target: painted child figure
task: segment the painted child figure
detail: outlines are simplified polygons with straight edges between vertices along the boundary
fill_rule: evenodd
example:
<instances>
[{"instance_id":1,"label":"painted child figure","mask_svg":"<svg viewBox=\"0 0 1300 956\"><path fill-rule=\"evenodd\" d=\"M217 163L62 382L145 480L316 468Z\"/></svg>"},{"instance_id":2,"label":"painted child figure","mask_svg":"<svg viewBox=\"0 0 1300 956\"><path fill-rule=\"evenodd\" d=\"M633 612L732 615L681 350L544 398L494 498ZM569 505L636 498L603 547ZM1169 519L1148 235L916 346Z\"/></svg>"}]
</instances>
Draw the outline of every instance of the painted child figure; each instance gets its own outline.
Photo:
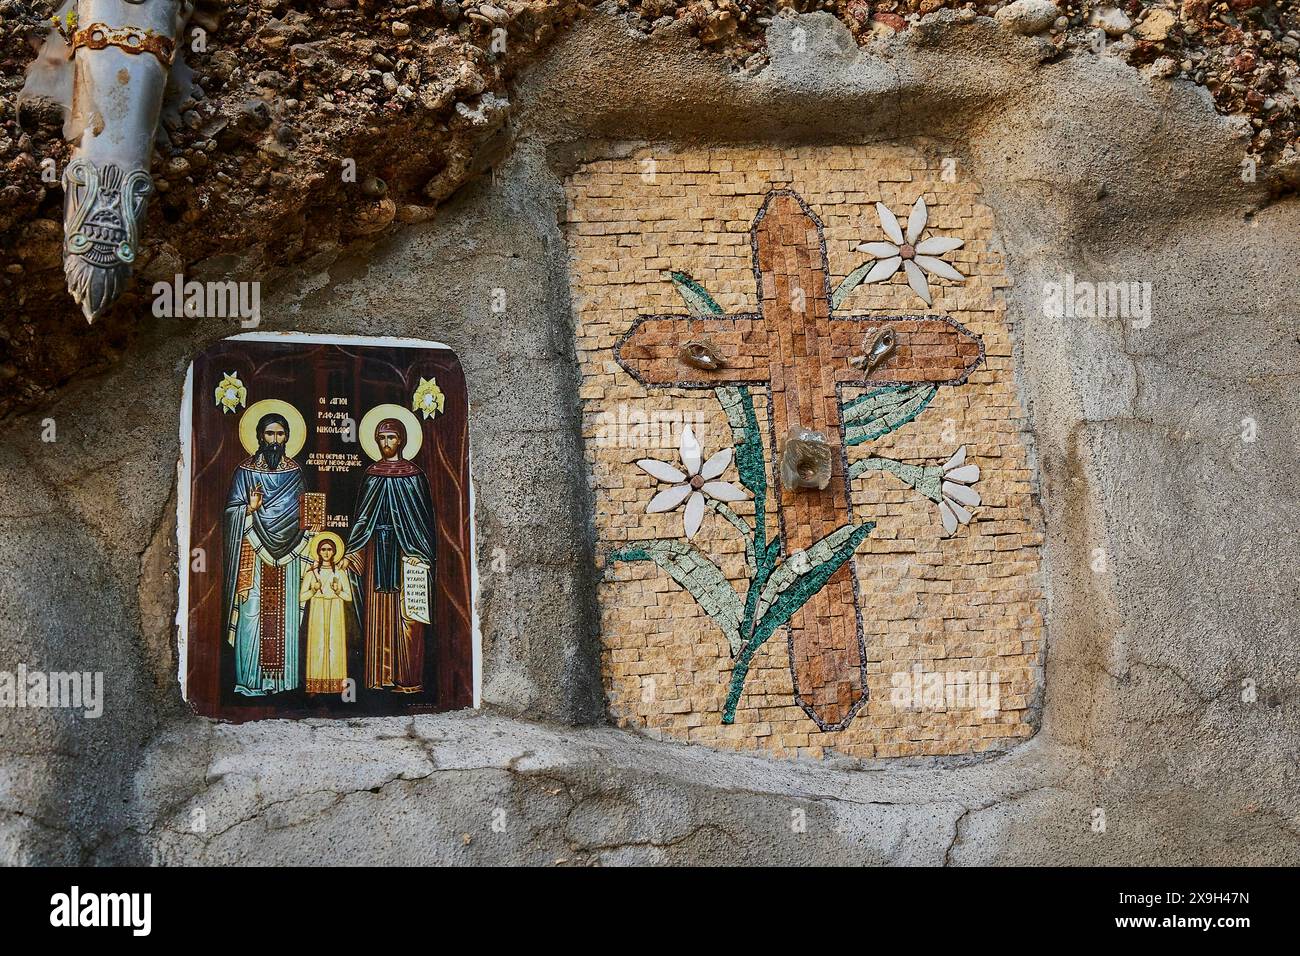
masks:
<instances>
[{"instance_id":1,"label":"painted child figure","mask_svg":"<svg viewBox=\"0 0 1300 956\"><path fill-rule=\"evenodd\" d=\"M299 600L307 606L306 689L308 694L342 694L347 676L346 605L353 600L347 569L337 564L342 541L338 536L328 532L319 534L314 549L314 562L302 580Z\"/></svg>"}]
</instances>

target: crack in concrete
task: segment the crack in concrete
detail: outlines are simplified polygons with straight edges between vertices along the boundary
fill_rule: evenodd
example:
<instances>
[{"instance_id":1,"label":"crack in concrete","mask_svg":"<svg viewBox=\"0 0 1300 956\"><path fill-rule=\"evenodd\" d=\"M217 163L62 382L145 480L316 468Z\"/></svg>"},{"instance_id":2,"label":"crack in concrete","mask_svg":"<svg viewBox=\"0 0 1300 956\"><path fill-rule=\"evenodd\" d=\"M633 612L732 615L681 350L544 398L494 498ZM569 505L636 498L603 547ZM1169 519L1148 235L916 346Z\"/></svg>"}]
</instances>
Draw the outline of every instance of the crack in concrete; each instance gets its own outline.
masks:
<instances>
[{"instance_id":1,"label":"crack in concrete","mask_svg":"<svg viewBox=\"0 0 1300 956\"><path fill-rule=\"evenodd\" d=\"M701 833L711 831L719 833L736 846L740 846L744 843L734 834L717 824L710 822L704 822L693 827L679 837L661 842L650 839L579 845L573 845L575 852L595 852L600 853L629 848L639 848L670 849L692 840Z\"/></svg>"},{"instance_id":2,"label":"crack in concrete","mask_svg":"<svg viewBox=\"0 0 1300 956\"><path fill-rule=\"evenodd\" d=\"M1044 790L1056 789L1054 785L1044 784L1010 794L983 804L972 806L967 806L959 816L955 819L953 827L953 836L943 854L943 866L947 867L952 865L952 853L962 839L962 827L971 816L1000 806L1004 804L1017 801L1028 795Z\"/></svg>"}]
</instances>

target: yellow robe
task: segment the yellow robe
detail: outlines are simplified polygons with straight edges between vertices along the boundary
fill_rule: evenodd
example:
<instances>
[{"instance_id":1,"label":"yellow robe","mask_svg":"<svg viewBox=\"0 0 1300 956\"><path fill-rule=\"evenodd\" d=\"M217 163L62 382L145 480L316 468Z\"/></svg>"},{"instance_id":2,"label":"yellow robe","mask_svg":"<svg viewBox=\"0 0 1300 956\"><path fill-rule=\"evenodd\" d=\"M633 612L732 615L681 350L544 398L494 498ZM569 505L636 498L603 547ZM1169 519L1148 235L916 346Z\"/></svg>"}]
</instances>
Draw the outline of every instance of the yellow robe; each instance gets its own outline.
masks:
<instances>
[{"instance_id":1,"label":"yellow robe","mask_svg":"<svg viewBox=\"0 0 1300 956\"><path fill-rule=\"evenodd\" d=\"M300 601L308 604L306 692L338 694L343 692L343 682L347 677L347 655L345 625L345 603L353 600L347 570L333 570L323 567L319 570L309 569L304 572L300 592Z\"/></svg>"}]
</instances>

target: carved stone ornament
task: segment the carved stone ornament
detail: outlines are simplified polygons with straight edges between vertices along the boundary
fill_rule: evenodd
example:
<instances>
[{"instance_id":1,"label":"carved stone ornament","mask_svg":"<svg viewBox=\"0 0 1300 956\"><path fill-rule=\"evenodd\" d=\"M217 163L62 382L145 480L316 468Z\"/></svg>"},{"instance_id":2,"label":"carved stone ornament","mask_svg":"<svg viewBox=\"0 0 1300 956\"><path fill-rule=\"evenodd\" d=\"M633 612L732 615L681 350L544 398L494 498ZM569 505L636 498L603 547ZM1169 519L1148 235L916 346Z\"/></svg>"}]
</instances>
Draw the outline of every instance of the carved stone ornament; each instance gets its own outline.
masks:
<instances>
[{"instance_id":1,"label":"carved stone ornament","mask_svg":"<svg viewBox=\"0 0 1300 956\"><path fill-rule=\"evenodd\" d=\"M90 322L107 310L124 292L140 249L142 227L153 188L149 170L166 82L179 36L193 8L190 0L79 0L59 29L69 40L69 56L73 58L72 154L64 175L64 268L69 290ZM75 32L65 27L80 23L91 25Z\"/></svg>"},{"instance_id":2,"label":"carved stone ornament","mask_svg":"<svg viewBox=\"0 0 1300 956\"><path fill-rule=\"evenodd\" d=\"M125 172L113 162L97 166L79 156L70 163L64 174L65 202L65 245L64 268L69 290L91 321L120 296L129 279L139 246L139 231L149 195L153 190L152 179L142 168Z\"/></svg>"}]
</instances>

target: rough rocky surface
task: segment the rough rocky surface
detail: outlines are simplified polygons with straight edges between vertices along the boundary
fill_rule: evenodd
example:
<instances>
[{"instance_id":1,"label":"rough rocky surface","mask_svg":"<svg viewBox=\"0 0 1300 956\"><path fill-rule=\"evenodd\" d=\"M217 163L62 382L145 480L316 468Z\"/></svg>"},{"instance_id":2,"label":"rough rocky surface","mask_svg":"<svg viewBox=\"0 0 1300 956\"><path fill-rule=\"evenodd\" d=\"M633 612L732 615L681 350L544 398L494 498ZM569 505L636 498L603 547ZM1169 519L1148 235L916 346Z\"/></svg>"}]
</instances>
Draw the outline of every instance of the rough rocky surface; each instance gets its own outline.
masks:
<instances>
[{"instance_id":1,"label":"rough rocky surface","mask_svg":"<svg viewBox=\"0 0 1300 956\"><path fill-rule=\"evenodd\" d=\"M0 710L0 859L12 862L556 862L1295 863L1300 859L1296 765L1299 651L1289 636L1300 609L1293 579L1300 508L1291 488L1297 442L1298 274L1280 265L1300 224L1300 204L1264 176L1243 182L1241 161L1256 137L1249 118L1223 116L1205 88L1133 69L1123 48L1063 56L1051 37L1022 37L986 19L945 11L863 46L829 13L773 19L765 42L771 64L756 73L733 70L725 54L703 55L688 22L645 33L610 12L588 17L563 34L510 87L510 129L429 222L405 225L287 272L267 294L262 328L417 335L457 348L469 378L482 588L485 712L409 719L219 726L189 715L176 690L174 495L177 411L185 366L196 351L239 328L216 320L140 320L121 359L38 394L40 406L11 414L0 436L0 513L8 529L0 566L2 666L105 671L108 702L98 721L51 710ZM778 762L655 741L602 725L586 477L579 437L561 180L579 161L649 144L862 142L912 142L982 183L1014 284L1008 294L1045 515L1049 638L1041 731L1010 754L983 762ZM1152 282L1152 323L1045 316L1043 285L1064 278ZM491 312L491 289L508 289L507 314ZM40 441L50 419L59 440Z\"/></svg>"},{"instance_id":2,"label":"rough rocky surface","mask_svg":"<svg viewBox=\"0 0 1300 956\"><path fill-rule=\"evenodd\" d=\"M1025 35L1032 35L1043 32L1053 25L1060 15L1060 9L1053 0L1016 0L996 12L995 17L998 23L1018 33Z\"/></svg>"},{"instance_id":3,"label":"rough rocky surface","mask_svg":"<svg viewBox=\"0 0 1300 956\"><path fill-rule=\"evenodd\" d=\"M406 3L383 0L199 0L185 57L194 80L175 96L153 166L158 193L151 204L135 289L91 329L79 324L60 269L62 189L56 183L68 155L56 104L16 98L57 0L0 0L0 239L0 414L34 406L77 374L105 369L123 356L150 318L151 284L181 272L273 281L288 267L328 264L346 249L355 253L405 225L431 218L437 206L509 141L509 79L596 5L588 0L416 0ZM1300 13L1294 3L1196 0L1062 0L1041 56L1089 59L1101 49L1094 18L1120 24L1104 52L1174 82L1195 83L1211 90L1217 110L1249 121L1251 139L1240 146L1275 192L1292 191L1300 177L1295 145L1300 113ZM731 69L758 75L770 60L766 31L773 17L814 10L830 11L848 26L857 44L881 55L896 34L915 29L940 10L988 16L1008 6L999 0L620 0L610 8L628 11L629 28L644 34L689 31L695 49L723 56ZM355 161L356 176L345 179L345 161Z\"/></svg>"}]
</instances>

